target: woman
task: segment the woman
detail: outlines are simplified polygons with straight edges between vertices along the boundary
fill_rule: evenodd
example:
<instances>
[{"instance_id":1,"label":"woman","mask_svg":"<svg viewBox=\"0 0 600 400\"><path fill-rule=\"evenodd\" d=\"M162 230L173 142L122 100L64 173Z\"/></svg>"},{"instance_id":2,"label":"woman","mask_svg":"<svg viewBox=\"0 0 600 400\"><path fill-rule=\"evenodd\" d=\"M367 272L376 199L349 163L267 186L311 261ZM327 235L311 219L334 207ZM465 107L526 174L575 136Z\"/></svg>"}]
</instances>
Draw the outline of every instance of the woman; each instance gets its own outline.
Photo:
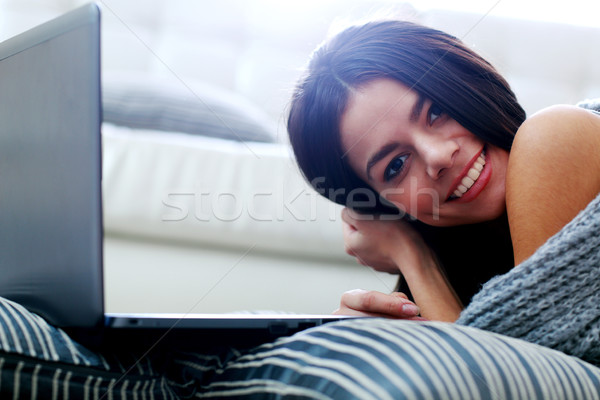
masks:
<instances>
[{"instance_id":1,"label":"woman","mask_svg":"<svg viewBox=\"0 0 600 400\"><path fill-rule=\"evenodd\" d=\"M314 54L305 77L299 83L292 100L288 129L295 156L306 178L325 196L347 207L342 214L347 252L374 269L401 274L400 290L409 291L424 318L453 322L484 282L522 262L600 193L600 117L582 109L566 106L551 107L527 119L509 86L493 67L451 35L404 21L382 21L349 28L319 48ZM411 318L419 312L403 293L387 294L353 290L343 296L338 313Z\"/></svg>"},{"instance_id":2,"label":"woman","mask_svg":"<svg viewBox=\"0 0 600 400\"><path fill-rule=\"evenodd\" d=\"M343 213L347 247L360 261L375 268L402 274L425 318L453 320L483 281L514 266L522 261L559 228L564 237L576 231L583 240L568 240L571 250L562 252L548 246L555 236L532 257L481 290L456 324L422 323L375 318L350 319L321 326L251 349L215 348L214 344L198 342L200 353L163 346L152 347L141 360L132 358L131 349L96 354L75 343L63 332L17 304L0 297L0 397L103 398L107 396L169 398L343 398L546 398L553 393L558 398L597 398L600 391L600 370L559 352L485 331L493 330L558 349L600 366L600 284L595 288L596 296L588 296L589 282L576 273L578 285L565 294L584 311L565 305L548 318L546 296L563 300L565 293L544 293L528 314L513 319L524 285L503 290L514 272L545 269L562 253L562 270L582 266L595 281L600 263L600 197L591 203L596 207L563 226L598 193L600 118L586 111L562 107L544 111L523 123L524 114L506 83L487 63L446 34L407 23L386 21L351 29L321 48L294 97L289 124L292 143L304 173L326 197L349 206ZM415 318L414 305L402 295L354 291L343 298L340 311ZM536 275L534 286L550 279L557 286L553 273ZM591 257L579 250L586 237L596 238L586 243ZM494 294L492 302L478 301L483 293Z\"/></svg>"}]
</instances>

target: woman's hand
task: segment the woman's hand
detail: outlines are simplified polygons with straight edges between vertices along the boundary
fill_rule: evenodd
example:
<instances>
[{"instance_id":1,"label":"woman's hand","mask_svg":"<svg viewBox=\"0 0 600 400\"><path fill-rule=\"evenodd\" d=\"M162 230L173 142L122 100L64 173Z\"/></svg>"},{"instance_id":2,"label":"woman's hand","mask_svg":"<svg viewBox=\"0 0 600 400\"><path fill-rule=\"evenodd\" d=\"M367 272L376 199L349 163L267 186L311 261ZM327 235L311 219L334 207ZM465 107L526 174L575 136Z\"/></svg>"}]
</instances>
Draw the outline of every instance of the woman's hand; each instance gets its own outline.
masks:
<instances>
[{"instance_id":1,"label":"woman's hand","mask_svg":"<svg viewBox=\"0 0 600 400\"><path fill-rule=\"evenodd\" d=\"M424 317L428 319L452 322L456 320L462 310L462 305L438 264L436 258L419 233L404 220L384 220L358 214L346 208L342 212L344 241L347 253L355 257L362 264L384 272L402 274L408 285L414 298ZM358 291L345 294L342 299L340 309L335 313L358 315L373 315L397 318L407 318L401 306L410 301L398 294L386 295L382 293Z\"/></svg>"},{"instance_id":2,"label":"woman's hand","mask_svg":"<svg viewBox=\"0 0 600 400\"><path fill-rule=\"evenodd\" d=\"M380 292L357 289L343 293L339 307L333 314L343 315L381 317L401 319L409 319L424 320L419 316L420 310L414 303L409 300L405 294L396 292L391 294L385 294Z\"/></svg>"},{"instance_id":3,"label":"woman's hand","mask_svg":"<svg viewBox=\"0 0 600 400\"><path fill-rule=\"evenodd\" d=\"M362 215L346 208L342 210L343 234L346 252L350 255L355 257L360 264L370 267L378 271L399 274L405 268L419 267L411 261L425 257L431 257L431 253L419 235L407 222L400 220L382 220L370 215ZM409 254L411 258L408 260Z\"/></svg>"}]
</instances>

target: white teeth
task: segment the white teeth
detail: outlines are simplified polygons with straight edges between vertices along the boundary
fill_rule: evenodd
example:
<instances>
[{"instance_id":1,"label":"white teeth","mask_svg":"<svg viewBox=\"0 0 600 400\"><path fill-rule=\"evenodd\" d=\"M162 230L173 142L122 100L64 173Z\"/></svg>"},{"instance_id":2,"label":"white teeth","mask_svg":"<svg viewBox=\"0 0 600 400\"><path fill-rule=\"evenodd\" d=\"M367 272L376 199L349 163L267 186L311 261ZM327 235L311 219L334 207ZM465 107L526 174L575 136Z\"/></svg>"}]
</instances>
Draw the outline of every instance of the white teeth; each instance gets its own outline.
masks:
<instances>
[{"instance_id":1,"label":"white teeth","mask_svg":"<svg viewBox=\"0 0 600 400\"><path fill-rule=\"evenodd\" d=\"M481 172L476 169L472 168L473 169L470 169L467 175L468 177L469 178L474 181L477 180Z\"/></svg>"},{"instance_id":2,"label":"white teeth","mask_svg":"<svg viewBox=\"0 0 600 400\"><path fill-rule=\"evenodd\" d=\"M485 164L485 153L482 153L478 158L473 165L469 170L466 175L453 193L453 196L459 198L471 188L477 179L478 179Z\"/></svg>"},{"instance_id":3,"label":"white teeth","mask_svg":"<svg viewBox=\"0 0 600 400\"><path fill-rule=\"evenodd\" d=\"M466 176L462 179L461 184L468 188L470 188L473 184L475 181L476 180L469 178L471 177Z\"/></svg>"}]
</instances>

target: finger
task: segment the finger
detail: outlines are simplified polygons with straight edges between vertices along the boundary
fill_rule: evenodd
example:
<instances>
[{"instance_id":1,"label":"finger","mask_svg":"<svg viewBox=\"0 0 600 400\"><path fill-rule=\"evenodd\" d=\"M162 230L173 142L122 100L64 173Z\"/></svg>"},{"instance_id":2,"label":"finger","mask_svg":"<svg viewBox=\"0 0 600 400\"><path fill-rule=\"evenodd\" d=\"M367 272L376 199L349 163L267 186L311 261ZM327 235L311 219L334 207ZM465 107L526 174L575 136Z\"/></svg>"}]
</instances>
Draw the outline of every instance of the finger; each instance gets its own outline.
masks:
<instances>
[{"instance_id":1,"label":"finger","mask_svg":"<svg viewBox=\"0 0 600 400\"><path fill-rule=\"evenodd\" d=\"M352 309L345 307L341 307L337 309L331 314L337 315L348 316L356 316L371 317L380 316L374 314L362 312Z\"/></svg>"},{"instance_id":2,"label":"finger","mask_svg":"<svg viewBox=\"0 0 600 400\"><path fill-rule=\"evenodd\" d=\"M375 291L367 291L359 289L343 293L341 303L341 308L348 308L360 312L372 314L378 314L400 318L416 317L420 312L419 308L412 302L400 295L390 295Z\"/></svg>"},{"instance_id":3,"label":"finger","mask_svg":"<svg viewBox=\"0 0 600 400\"><path fill-rule=\"evenodd\" d=\"M346 208L342 209L342 219L348 223L349 224L353 226L359 221L361 220L361 216L365 216L350 208L346 207Z\"/></svg>"},{"instance_id":4,"label":"finger","mask_svg":"<svg viewBox=\"0 0 600 400\"><path fill-rule=\"evenodd\" d=\"M404 293L400 292L393 292L389 295L394 296L395 296L408 300L408 296Z\"/></svg>"},{"instance_id":5,"label":"finger","mask_svg":"<svg viewBox=\"0 0 600 400\"><path fill-rule=\"evenodd\" d=\"M373 313L356 310L342 306L336 310L331 314L344 316L361 317L376 317L385 318L406 319L421 318L419 317L399 317L393 316L377 313Z\"/></svg>"},{"instance_id":6,"label":"finger","mask_svg":"<svg viewBox=\"0 0 600 400\"><path fill-rule=\"evenodd\" d=\"M355 255L355 258L358 264L359 264L366 267L370 267L370 266L367 262L357 255Z\"/></svg>"},{"instance_id":7,"label":"finger","mask_svg":"<svg viewBox=\"0 0 600 400\"><path fill-rule=\"evenodd\" d=\"M356 228L349 224L343 221L342 231L343 239L345 247L345 252L352 256L356 256L355 248L357 240L360 239L356 236L357 232Z\"/></svg>"},{"instance_id":8,"label":"finger","mask_svg":"<svg viewBox=\"0 0 600 400\"><path fill-rule=\"evenodd\" d=\"M342 227L342 232L344 237L346 238L350 237L353 233L357 232L357 228L354 226L344 221L343 220Z\"/></svg>"},{"instance_id":9,"label":"finger","mask_svg":"<svg viewBox=\"0 0 600 400\"><path fill-rule=\"evenodd\" d=\"M350 210L346 207L344 208L343 208L341 212L341 216L343 221L350 225L352 224L352 219L350 215Z\"/></svg>"},{"instance_id":10,"label":"finger","mask_svg":"<svg viewBox=\"0 0 600 400\"><path fill-rule=\"evenodd\" d=\"M416 316L416 317L407 318L407 319L415 321L429 321L429 320L420 316Z\"/></svg>"},{"instance_id":11,"label":"finger","mask_svg":"<svg viewBox=\"0 0 600 400\"><path fill-rule=\"evenodd\" d=\"M393 316L377 313L370 313L356 310L345 307L340 307L332 312L333 315L347 316L356 317L375 317L386 318L403 319L415 321L428 321L427 319L420 316L402 317Z\"/></svg>"},{"instance_id":12,"label":"finger","mask_svg":"<svg viewBox=\"0 0 600 400\"><path fill-rule=\"evenodd\" d=\"M369 263L368 263L362 258L357 254L353 254L353 255L356 259L358 263L364 266L370 267Z\"/></svg>"},{"instance_id":13,"label":"finger","mask_svg":"<svg viewBox=\"0 0 600 400\"><path fill-rule=\"evenodd\" d=\"M348 255L353 256L355 256L355 254L351 247L347 246L345 246L345 251Z\"/></svg>"}]
</instances>

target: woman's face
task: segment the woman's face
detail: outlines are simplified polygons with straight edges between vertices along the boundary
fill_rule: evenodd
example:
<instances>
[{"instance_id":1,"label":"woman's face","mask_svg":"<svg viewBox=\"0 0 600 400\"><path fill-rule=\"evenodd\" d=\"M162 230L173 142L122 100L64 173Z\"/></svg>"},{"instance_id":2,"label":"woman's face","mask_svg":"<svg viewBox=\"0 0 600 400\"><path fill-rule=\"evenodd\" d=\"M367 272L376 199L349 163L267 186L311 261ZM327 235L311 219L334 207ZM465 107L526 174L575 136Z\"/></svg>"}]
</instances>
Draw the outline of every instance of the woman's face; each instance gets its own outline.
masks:
<instances>
[{"instance_id":1,"label":"woman's face","mask_svg":"<svg viewBox=\"0 0 600 400\"><path fill-rule=\"evenodd\" d=\"M505 178L508 159L508 152L500 148L487 144L467 130L430 101L397 81L388 79L379 79L370 82L352 93L340 123L340 130L342 146L353 170L385 199L393 203L401 210L427 224L437 226L451 226L488 221L501 215L505 209Z\"/></svg>"}]
</instances>

